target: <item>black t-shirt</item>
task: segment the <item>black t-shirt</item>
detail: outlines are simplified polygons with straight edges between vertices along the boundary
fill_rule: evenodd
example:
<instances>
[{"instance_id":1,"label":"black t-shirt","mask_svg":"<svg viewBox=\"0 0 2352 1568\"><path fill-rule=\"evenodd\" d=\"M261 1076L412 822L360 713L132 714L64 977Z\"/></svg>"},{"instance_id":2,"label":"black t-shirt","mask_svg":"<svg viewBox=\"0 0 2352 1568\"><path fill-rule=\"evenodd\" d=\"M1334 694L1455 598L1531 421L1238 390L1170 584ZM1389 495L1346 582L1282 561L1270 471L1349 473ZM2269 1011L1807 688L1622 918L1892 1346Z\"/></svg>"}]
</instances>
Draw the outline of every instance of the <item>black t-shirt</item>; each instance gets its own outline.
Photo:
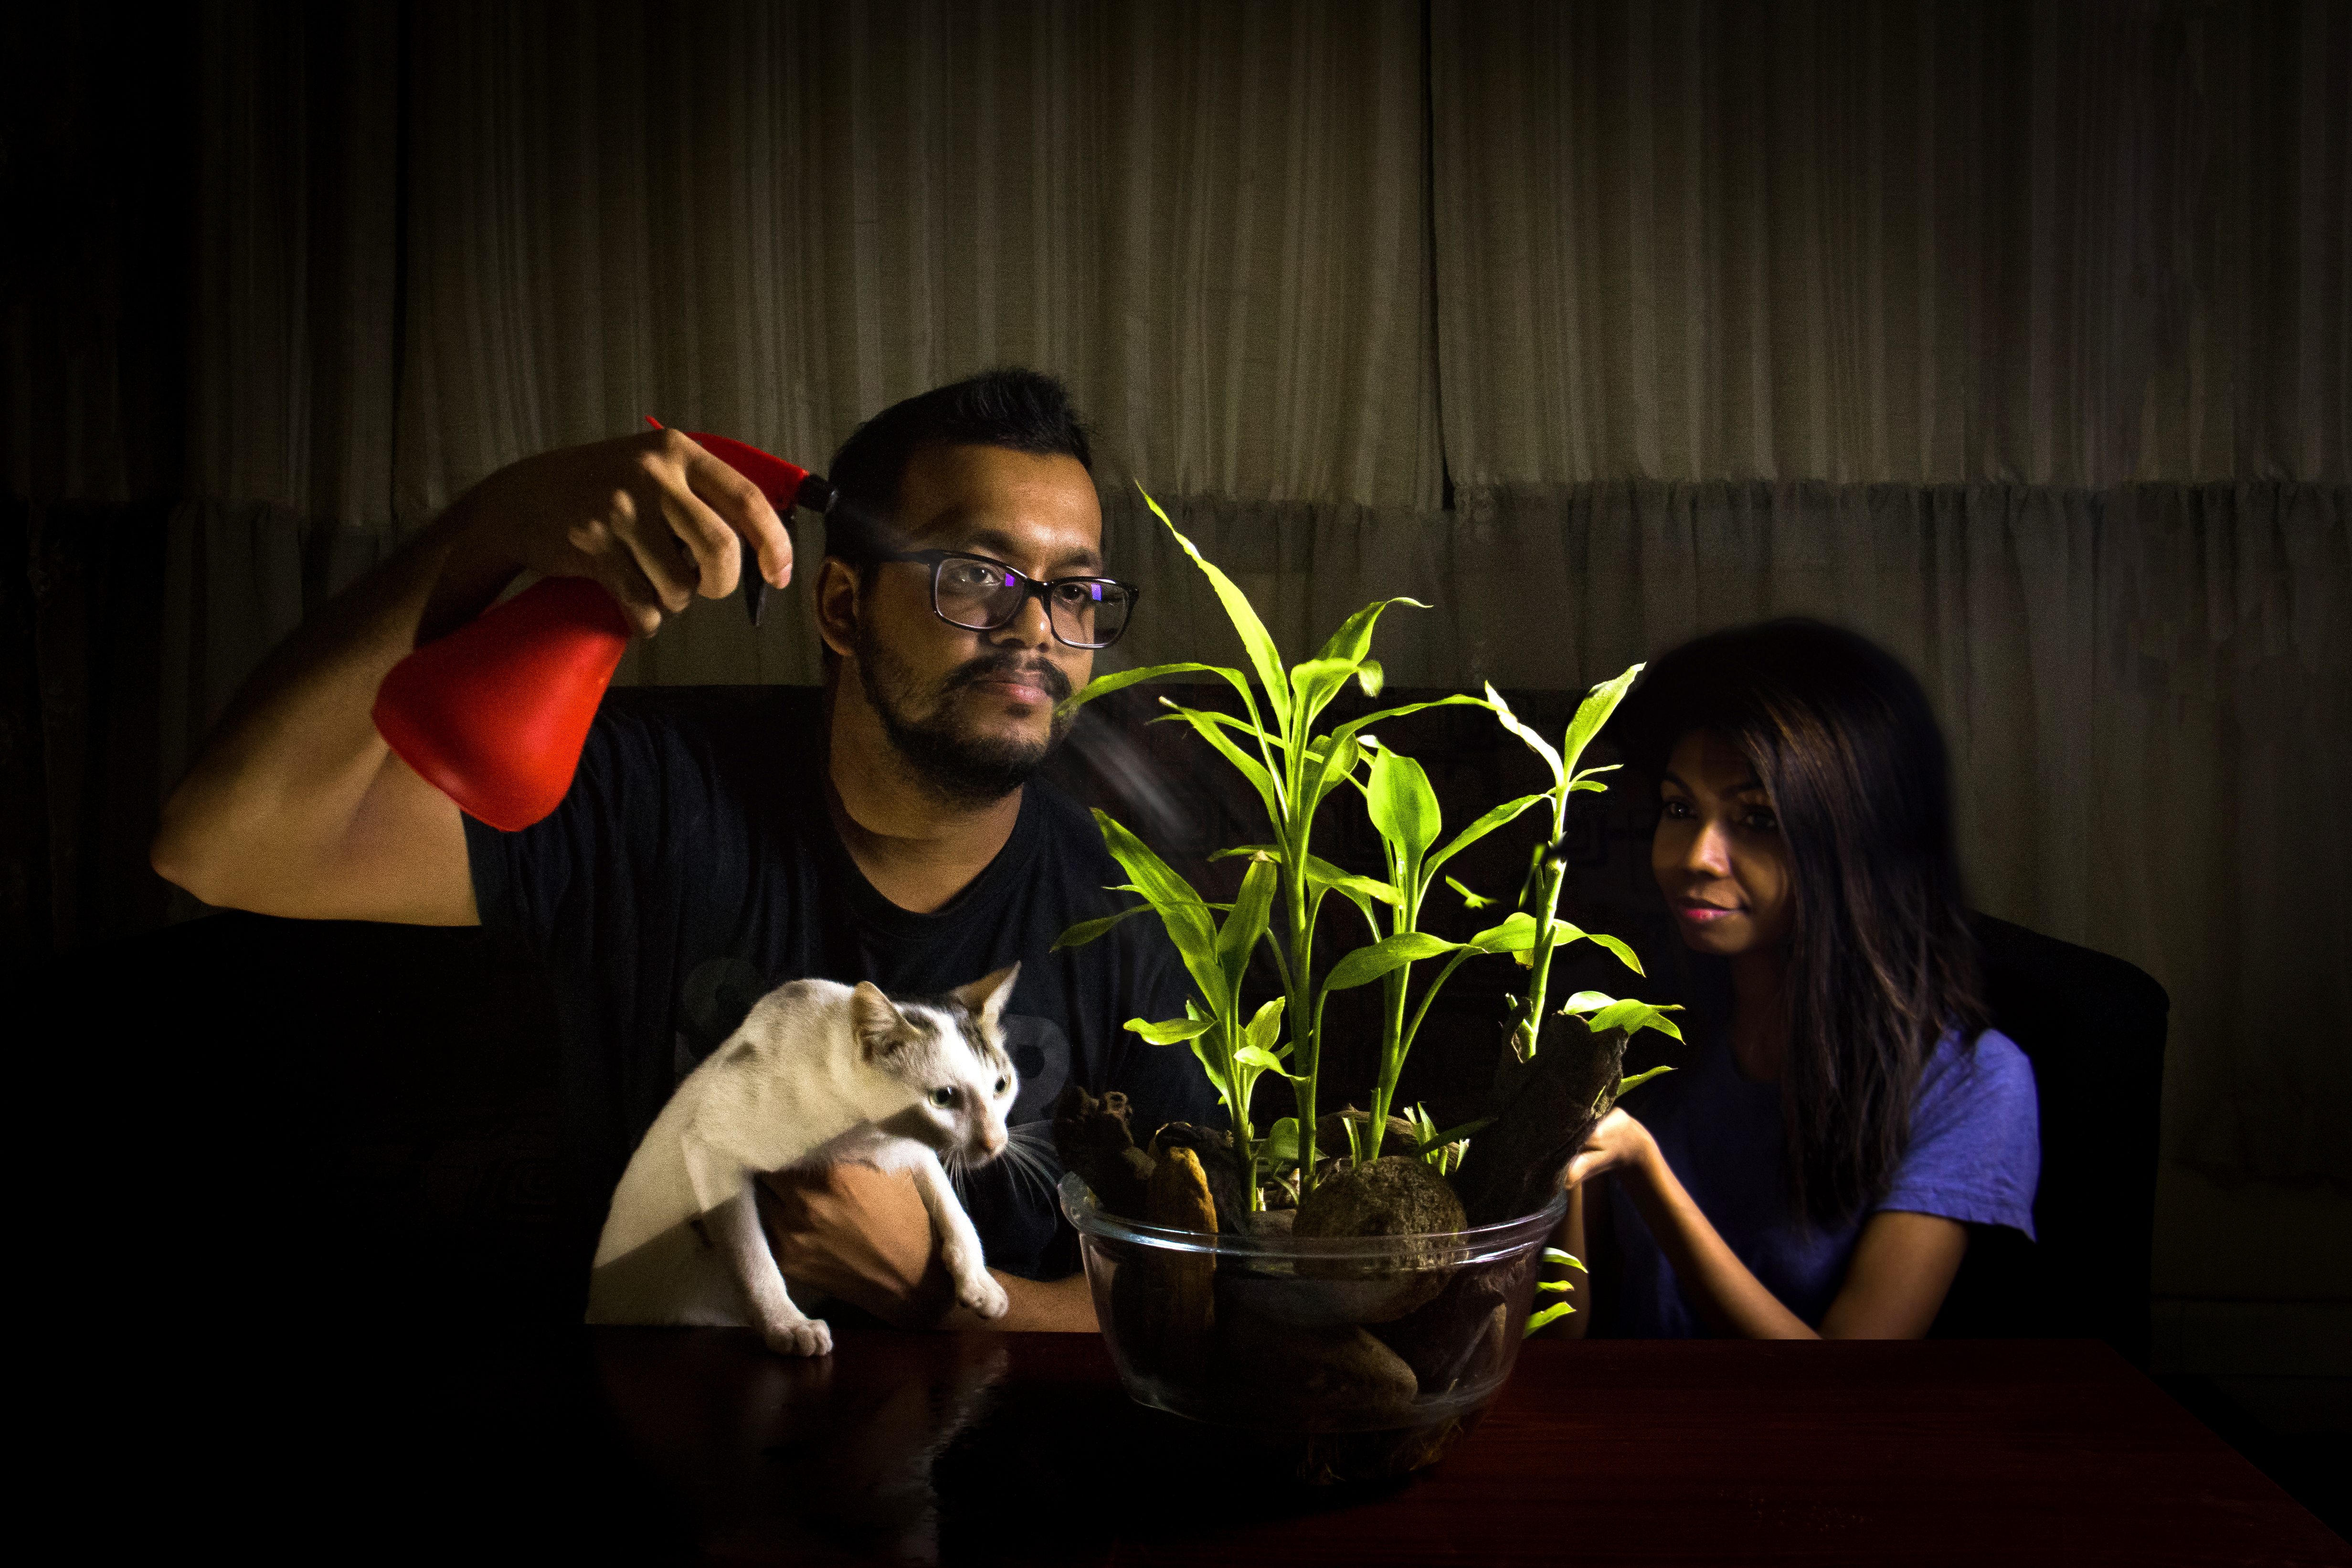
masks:
<instances>
[{"instance_id":1,"label":"black t-shirt","mask_svg":"<svg viewBox=\"0 0 2352 1568\"><path fill-rule=\"evenodd\" d=\"M592 729L571 791L544 821L511 835L465 819L473 882L483 923L518 931L540 952L554 978L565 1038L565 1110L598 1218L630 1155L682 1076L738 1026L756 998L793 979L869 980L894 994L937 994L1019 961L1024 968L1005 1012L1006 1045L1022 1079L1009 1122L1044 1124L1066 1082L1129 1093L1147 1126L1176 1119L1223 1122L1200 1066L1186 1047L1153 1047L1122 1026L1128 1019L1181 1017L1191 983L1156 920L1140 916L1081 949L1049 951L1064 929L1127 902L1105 889L1125 881L1087 813L1049 783L1031 781L1011 838L982 874L941 911L919 915L892 905L861 875L833 828L822 792L820 693L780 687L721 721L649 693L609 693ZM964 1195L991 1265L1030 1278L1058 1278L1076 1268L1075 1241L1050 1193L1001 1159L970 1176Z\"/></svg>"}]
</instances>

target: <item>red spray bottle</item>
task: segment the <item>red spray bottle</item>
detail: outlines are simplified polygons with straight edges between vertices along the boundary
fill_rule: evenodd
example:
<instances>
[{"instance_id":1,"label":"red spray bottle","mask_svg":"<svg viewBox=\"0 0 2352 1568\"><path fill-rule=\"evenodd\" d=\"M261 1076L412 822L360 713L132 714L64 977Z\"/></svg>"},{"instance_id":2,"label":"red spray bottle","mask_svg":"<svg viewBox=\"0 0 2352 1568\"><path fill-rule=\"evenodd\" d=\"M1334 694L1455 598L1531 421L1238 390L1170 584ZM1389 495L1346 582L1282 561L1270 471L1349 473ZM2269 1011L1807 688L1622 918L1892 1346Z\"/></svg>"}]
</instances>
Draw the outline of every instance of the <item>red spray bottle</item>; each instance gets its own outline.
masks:
<instances>
[{"instance_id":1,"label":"red spray bottle","mask_svg":"<svg viewBox=\"0 0 2352 1568\"><path fill-rule=\"evenodd\" d=\"M383 679L373 710L373 722L394 752L469 815L503 831L518 831L547 816L568 792L595 710L630 638L629 625L605 589L587 578L550 577L402 660ZM825 480L749 445L722 437L689 432L692 440L755 483L782 517L800 504L823 515L835 495ZM743 572L747 606L756 626L766 585L747 556Z\"/></svg>"}]
</instances>

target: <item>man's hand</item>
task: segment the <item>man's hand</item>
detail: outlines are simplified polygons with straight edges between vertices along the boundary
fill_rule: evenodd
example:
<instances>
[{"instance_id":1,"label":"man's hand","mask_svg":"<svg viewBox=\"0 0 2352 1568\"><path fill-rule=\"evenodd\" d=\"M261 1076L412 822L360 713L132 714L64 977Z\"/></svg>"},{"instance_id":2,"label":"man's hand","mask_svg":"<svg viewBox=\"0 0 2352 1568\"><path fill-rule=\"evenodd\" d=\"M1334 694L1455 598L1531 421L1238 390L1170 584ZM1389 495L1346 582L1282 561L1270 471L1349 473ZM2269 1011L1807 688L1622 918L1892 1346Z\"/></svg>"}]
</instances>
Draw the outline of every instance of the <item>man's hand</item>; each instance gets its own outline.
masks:
<instances>
[{"instance_id":1,"label":"man's hand","mask_svg":"<svg viewBox=\"0 0 2352 1568\"><path fill-rule=\"evenodd\" d=\"M902 1172L886 1173L863 1164L842 1164L817 1170L797 1170L762 1174L756 1186L761 1219L779 1268L795 1291L803 1287L835 1296L898 1328L989 1328L1010 1331L1097 1332L1092 1299L1085 1275L1041 1282L991 1269L1010 1300L1007 1312L990 1321L954 1304L954 1287L912 1175Z\"/></svg>"},{"instance_id":2,"label":"man's hand","mask_svg":"<svg viewBox=\"0 0 2352 1568\"><path fill-rule=\"evenodd\" d=\"M611 591L637 631L648 635L696 594L723 597L739 584L743 542L751 542L766 580L781 587L791 578L791 539L757 487L681 434L666 431L553 452L521 461L482 480L415 539L301 627L249 678L188 775L165 804L152 856L156 871L209 902L289 917L472 925L478 919L461 819L454 805L390 752L370 717L383 677L417 646L451 631L481 611L524 569L592 577Z\"/></svg>"},{"instance_id":3,"label":"man's hand","mask_svg":"<svg viewBox=\"0 0 2352 1568\"><path fill-rule=\"evenodd\" d=\"M953 1283L938 1248L929 1215L910 1174L852 1163L766 1173L757 1183L760 1216L779 1268L795 1289L806 1287L848 1302L898 1328L929 1328L938 1325L953 1301Z\"/></svg>"},{"instance_id":4,"label":"man's hand","mask_svg":"<svg viewBox=\"0 0 2352 1568\"><path fill-rule=\"evenodd\" d=\"M521 567L551 574L589 576L608 589L640 634L652 636L665 615L683 612L695 594L716 599L732 594L740 581L743 543L751 545L761 574L776 588L789 584L793 559L790 534L757 486L678 431L662 430L540 455L513 464L481 481L452 509L464 514L463 533L444 584L457 601L477 597L478 579ZM442 609L461 619L479 605L448 603L438 594L425 620L427 636L441 629Z\"/></svg>"}]
</instances>

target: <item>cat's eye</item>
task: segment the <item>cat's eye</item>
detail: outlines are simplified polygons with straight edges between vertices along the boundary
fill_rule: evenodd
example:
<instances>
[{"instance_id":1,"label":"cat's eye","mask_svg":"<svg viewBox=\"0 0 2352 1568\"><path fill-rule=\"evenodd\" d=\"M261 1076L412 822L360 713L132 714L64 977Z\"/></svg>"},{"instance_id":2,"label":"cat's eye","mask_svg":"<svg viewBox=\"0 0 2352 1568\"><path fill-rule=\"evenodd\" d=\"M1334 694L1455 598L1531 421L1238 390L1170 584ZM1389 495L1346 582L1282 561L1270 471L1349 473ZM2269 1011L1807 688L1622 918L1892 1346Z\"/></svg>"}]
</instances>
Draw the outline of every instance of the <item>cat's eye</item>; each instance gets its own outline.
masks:
<instances>
[{"instance_id":1,"label":"cat's eye","mask_svg":"<svg viewBox=\"0 0 2352 1568\"><path fill-rule=\"evenodd\" d=\"M931 1091L929 1098L934 1105L942 1108L951 1107L955 1104L957 1096L954 1089L948 1087L941 1087Z\"/></svg>"},{"instance_id":2,"label":"cat's eye","mask_svg":"<svg viewBox=\"0 0 2352 1568\"><path fill-rule=\"evenodd\" d=\"M1010 1086L1010 1079L1006 1077L1001 1077L994 1084L994 1093L1000 1096L1007 1092Z\"/></svg>"}]
</instances>

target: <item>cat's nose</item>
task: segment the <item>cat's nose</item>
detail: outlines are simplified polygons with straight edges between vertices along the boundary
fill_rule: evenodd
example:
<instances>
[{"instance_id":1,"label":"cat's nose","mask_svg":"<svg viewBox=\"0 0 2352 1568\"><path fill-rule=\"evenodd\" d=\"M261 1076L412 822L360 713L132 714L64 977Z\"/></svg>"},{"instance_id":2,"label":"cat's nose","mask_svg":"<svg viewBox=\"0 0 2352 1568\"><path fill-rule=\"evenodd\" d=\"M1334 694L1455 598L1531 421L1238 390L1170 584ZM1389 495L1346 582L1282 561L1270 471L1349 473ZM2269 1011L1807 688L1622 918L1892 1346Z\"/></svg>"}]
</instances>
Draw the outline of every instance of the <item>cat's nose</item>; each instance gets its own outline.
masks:
<instances>
[{"instance_id":1,"label":"cat's nose","mask_svg":"<svg viewBox=\"0 0 2352 1568\"><path fill-rule=\"evenodd\" d=\"M1002 1152L1008 1141L1008 1133L1003 1129L984 1129L980 1136L983 1152L992 1157Z\"/></svg>"}]
</instances>

